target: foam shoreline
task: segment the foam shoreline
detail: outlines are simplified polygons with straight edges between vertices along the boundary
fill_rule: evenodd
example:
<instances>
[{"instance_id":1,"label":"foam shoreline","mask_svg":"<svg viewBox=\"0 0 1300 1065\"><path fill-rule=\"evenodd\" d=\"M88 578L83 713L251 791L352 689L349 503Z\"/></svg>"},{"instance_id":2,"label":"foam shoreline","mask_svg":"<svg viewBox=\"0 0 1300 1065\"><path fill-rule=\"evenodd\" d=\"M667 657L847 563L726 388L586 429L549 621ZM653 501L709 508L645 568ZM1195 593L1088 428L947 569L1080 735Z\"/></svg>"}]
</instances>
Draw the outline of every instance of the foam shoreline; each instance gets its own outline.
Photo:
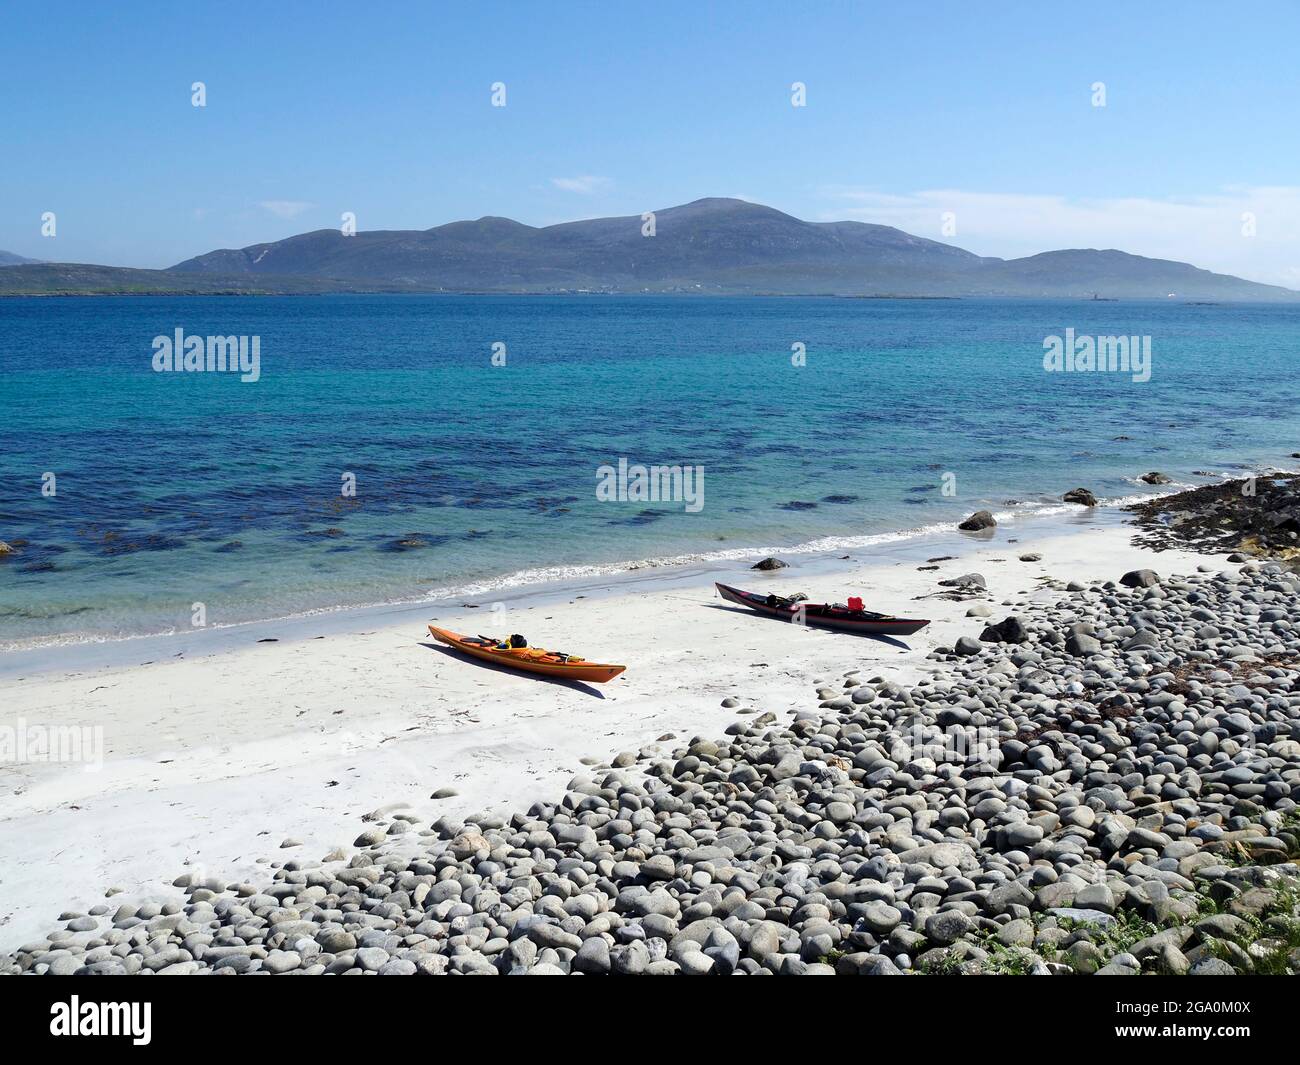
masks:
<instances>
[{"instance_id":1,"label":"foam shoreline","mask_svg":"<svg viewBox=\"0 0 1300 1065\"><path fill-rule=\"evenodd\" d=\"M740 547L702 553L583 566L559 566L517 571L502 576L437 590L421 597L354 606L327 607L276 618L210 626L205 629L109 638L65 638L0 649L0 680L58 671L82 671L148 663L172 657L221 654L261 640L294 641L341 633L360 625L396 625L441 616L470 602L487 609L566 601L576 596L605 596L687 585L734 581L762 556L776 555L792 565L787 574L849 572L870 558L906 560L947 553L982 542L982 537L961 533L947 523L891 532L822 538L793 546ZM1022 536L1049 536L1079 528L1120 526L1125 523L1124 505L1153 496L1148 494L1110 501L1094 509L1065 504L994 512L1002 530L1018 530Z\"/></svg>"}]
</instances>

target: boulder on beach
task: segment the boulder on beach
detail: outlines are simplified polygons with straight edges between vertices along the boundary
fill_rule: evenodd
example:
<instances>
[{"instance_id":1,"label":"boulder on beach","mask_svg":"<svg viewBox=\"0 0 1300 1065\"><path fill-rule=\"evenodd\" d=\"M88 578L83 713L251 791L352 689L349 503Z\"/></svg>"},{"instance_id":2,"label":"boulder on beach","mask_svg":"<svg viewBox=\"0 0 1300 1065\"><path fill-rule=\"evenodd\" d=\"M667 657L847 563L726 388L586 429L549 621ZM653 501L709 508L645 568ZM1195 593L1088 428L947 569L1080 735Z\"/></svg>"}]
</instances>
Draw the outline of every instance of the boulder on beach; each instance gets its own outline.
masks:
<instances>
[{"instance_id":1,"label":"boulder on beach","mask_svg":"<svg viewBox=\"0 0 1300 1065\"><path fill-rule=\"evenodd\" d=\"M941 587L966 588L976 588L983 589L987 587L985 578L976 572L942 580L938 582Z\"/></svg>"},{"instance_id":2,"label":"boulder on beach","mask_svg":"<svg viewBox=\"0 0 1300 1065\"><path fill-rule=\"evenodd\" d=\"M968 531L977 531L996 526L997 522L989 510L979 510L957 525L959 530Z\"/></svg>"},{"instance_id":3,"label":"boulder on beach","mask_svg":"<svg viewBox=\"0 0 1300 1065\"><path fill-rule=\"evenodd\" d=\"M1065 648L1068 653L1077 657L1082 657L1100 653L1102 648L1100 641L1093 636L1082 632L1076 632L1070 634L1065 641Z\"/></svg>"},{"instance_id":4,"label":"boulder on beach","mask_svg":"<svg viewBox=\"0 0 1300 1065\"><path fill-rule=\"evenodd\" d=\"M1137 650L1158 648L1160 644L1158 637L1149 629L1140 629L1130 637L1122 645L1125 650Z\"/></svg>"},{"instance_id":5,"label":"boulder on beach","mask_svg":"<svg viewBox=\"0 0 1300 1065\"><path fill-rule=\"evenodd\" d=\"M1069 503L1075 503L1090 507L1094 507L1098 505L1095 495L1090 491L1084 488L1075 488L1065 493L1063 497L1063 501Z\"/></svg>"},{"instance_id":6,"label":"boulder on beach","mask_svg":"<svg viewBox=\"0 0 1300 1065\"><path fill-rule=\"evenodd\" d=\"M1142 475L1139 479L1145 483L1151 485L1160 485L1172 483L1172 479L1166 475L1158 471L1152 471Z\"/></svg>"},{"instance_id":7,"label":"boulder on beach","mask_svg":"<svg viewBox=\"0 0 1300 1065\"><path fill-rule=\"evenodd\" d=\"M788 564L774 557L767 557L752 566L751 569L765 571L776 570L782 568L787 568Z\"/></svg>"},{"instance_id":8,"label":"boulder on beach","mask_svg":"<svg viewBox=\"0 0 1300 1065\"><path fill-rule=\"evenodd\" d=\"M1133 588L1149 587L1159 583L1159 577L1155 572L1149 569L1140 569L1125 573L1119 580L1122 585Z\"/></svg>"},{"instance_id":9,"label":"boulder on beach","mask_svg":"<svg viewBox=\"0 0 1300 1065\"><path fill-rule=\"evenodd\" d=\"M1011 615L1000 622L986 627L980 638L984 642L992 642L1021 643L1029 640L1029 632L1021 618L1015 615Z\"/></svg>"}]
</instances>

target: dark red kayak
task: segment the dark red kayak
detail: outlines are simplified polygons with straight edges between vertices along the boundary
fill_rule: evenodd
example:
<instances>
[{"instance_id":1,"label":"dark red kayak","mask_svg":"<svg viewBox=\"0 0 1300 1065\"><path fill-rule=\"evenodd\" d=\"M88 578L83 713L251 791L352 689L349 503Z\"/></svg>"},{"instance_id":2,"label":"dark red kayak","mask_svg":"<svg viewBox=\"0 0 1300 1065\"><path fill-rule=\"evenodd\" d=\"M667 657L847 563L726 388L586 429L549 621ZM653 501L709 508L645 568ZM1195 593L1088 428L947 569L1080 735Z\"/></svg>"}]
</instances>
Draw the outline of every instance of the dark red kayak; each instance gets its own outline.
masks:
<instances>
[{"instance_id":1,"label":"dark red kayak","mask_svg":"<svg viewBox=\"0 0 1300 1065\"><path fill-rule=\"evenodd\" d=\"M928 619L904 619L864 610L855 610L832 604L816 604L803 601L795 602L776 596L769 596L745 591L719 583L714 584L723 598L767 616L790 622L798 622L812 626L862 634L902 636L911 635L930 623Z\"/></svg>"}]
</instances>

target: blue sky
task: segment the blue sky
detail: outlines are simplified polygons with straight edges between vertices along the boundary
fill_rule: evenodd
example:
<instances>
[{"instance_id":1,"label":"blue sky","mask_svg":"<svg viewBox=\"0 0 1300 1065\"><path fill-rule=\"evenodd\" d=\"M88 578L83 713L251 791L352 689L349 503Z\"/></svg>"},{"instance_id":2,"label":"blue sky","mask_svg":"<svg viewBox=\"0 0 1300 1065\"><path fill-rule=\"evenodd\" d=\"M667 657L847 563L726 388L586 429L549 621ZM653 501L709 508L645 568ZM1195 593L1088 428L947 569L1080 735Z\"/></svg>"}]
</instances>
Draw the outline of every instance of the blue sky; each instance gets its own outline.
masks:
<instances>
[{"instance_id":1,"label":"blue sky","mask_svg":"<svg viewBox=\"0 0 1300 1065\"><path fill-rule=\"evenodd\" d=\"M985 254L1010 256L1067 246L1118 247L1300 288L1300 6L1293 2L1088 4L678 3L495 2L475 4L45 4L8 7L0 47L0 248L37 258L160 267L217 247L236 247L338 224L342 211L355 211L361 229L420 228L493 213L535 224L666 207L707 195L740 195L812 220L854 218L891 224ZM491 107L490 85L506 83L507 107ZM191 106L192 82L207 84L207 107ZM790 106L794 81L807 85L807 107ZM44 211L57 215L57 237L39 234ZM1106 107L1092 107L1092 84L1106 85ZM940 232L945 210L956 215L955 235ZM1255 215L1255 235L1242 233L1244 212Z\"/></svg>"}]
</instances>

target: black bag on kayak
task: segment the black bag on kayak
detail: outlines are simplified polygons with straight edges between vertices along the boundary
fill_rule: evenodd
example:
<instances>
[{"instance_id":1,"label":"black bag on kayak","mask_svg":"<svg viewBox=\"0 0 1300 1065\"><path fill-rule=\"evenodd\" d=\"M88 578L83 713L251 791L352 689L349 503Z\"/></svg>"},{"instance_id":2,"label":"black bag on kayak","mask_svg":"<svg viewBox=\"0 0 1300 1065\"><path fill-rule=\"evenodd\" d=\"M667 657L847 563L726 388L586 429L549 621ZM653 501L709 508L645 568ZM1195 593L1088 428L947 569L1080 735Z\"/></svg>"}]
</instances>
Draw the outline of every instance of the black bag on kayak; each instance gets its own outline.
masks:
<instances>
[{"instance_id":1,"label":"black bag on kayak","mask_svg":"<svg viewBox=\"0 0 1300 1065\"><path fill-rule=\"evenodd\" d=\"M525 648L528 646L526 638L519 634L512 634L509 638L509 646L512 648Z\"/></svg>"}]
</instances>

